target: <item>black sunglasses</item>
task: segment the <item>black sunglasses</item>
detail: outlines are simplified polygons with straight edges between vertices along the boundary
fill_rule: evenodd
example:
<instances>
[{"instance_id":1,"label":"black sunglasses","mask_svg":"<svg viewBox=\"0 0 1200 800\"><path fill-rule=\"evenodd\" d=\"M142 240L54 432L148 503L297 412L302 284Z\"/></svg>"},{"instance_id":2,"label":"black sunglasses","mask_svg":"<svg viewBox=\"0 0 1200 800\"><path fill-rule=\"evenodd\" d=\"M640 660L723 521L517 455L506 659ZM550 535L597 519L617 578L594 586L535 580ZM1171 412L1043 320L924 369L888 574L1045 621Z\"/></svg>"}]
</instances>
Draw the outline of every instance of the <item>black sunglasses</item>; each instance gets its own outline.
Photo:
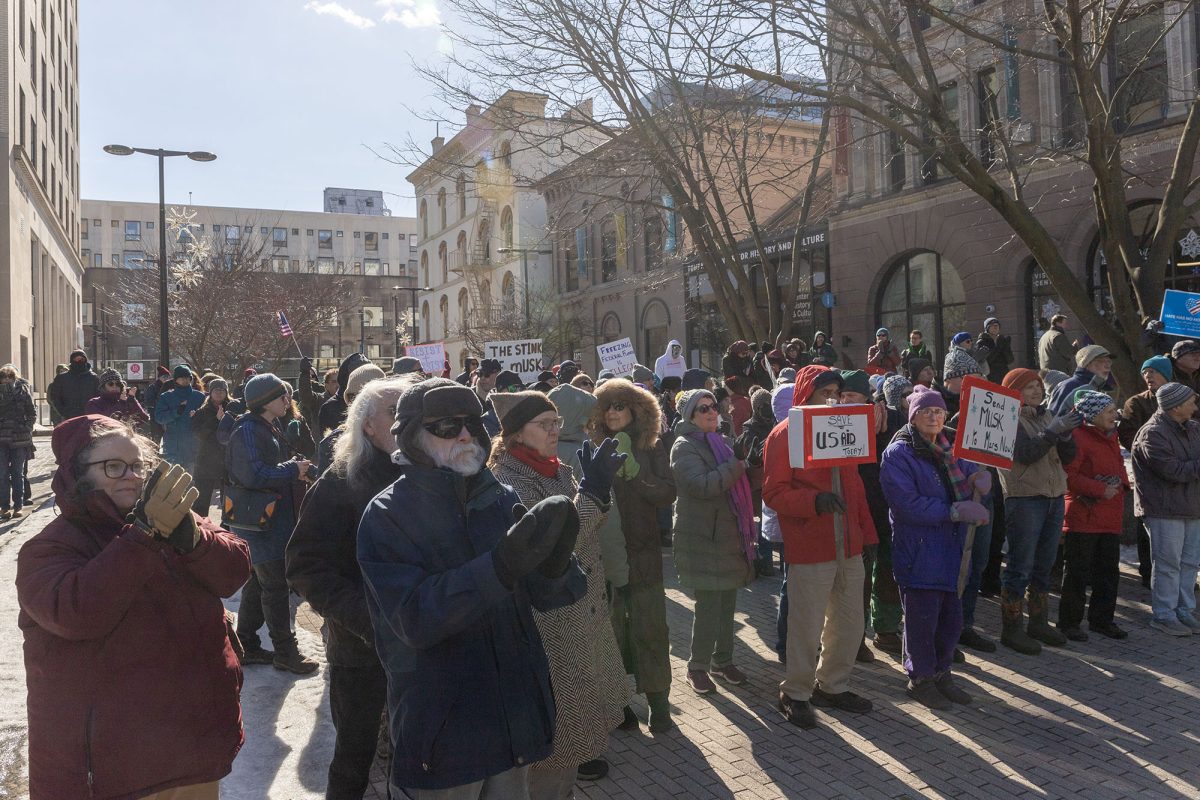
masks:
<instances>
[{"instance_id":1,"label":"black sunglasses","mask_svg":"<svg viewBox=\"0 0 1200 800\"><path fill-rule=\"evenodd\" d=\"M699 414L704 414L709 412L718 410L718 406L715 404L705 403L707 404L697 405L693 412Z\"/></svg>"},{"instance_id":2,"label":"black sunglasses","mask_svg":"<svg viewBox=\"0 0 1200 800\"><path fill-rule=\"evenodd\" d=\"M473 436L486 435L481 416L476 415L469 416L459 416L442 418L423 425L424 429L435 437L448 440L457 438L465 426Z\"/></svg>"},{"instance_id":3,"label":"black sunglasses","mask_svg":"<svg viewBox=\"0 0 1200 800\"><path fill-rule=\"evenodd\" d=\"M620 413L626 410L628 406L624 403L620 402L615 402L610 404L608 408L609 411L614 411Z\"/></svg>"}]
</instances>

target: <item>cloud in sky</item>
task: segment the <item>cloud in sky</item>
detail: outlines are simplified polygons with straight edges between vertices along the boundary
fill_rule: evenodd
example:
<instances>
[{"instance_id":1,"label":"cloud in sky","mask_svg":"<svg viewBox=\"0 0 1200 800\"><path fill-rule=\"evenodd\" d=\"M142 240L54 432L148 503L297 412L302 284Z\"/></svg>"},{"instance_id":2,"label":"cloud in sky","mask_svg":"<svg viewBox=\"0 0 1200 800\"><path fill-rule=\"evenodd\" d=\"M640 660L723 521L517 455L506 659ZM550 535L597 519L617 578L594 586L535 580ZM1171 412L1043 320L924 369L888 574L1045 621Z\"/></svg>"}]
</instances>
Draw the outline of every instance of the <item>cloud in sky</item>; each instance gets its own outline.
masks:
<instances>
[{"instance_id":1,"label":"cloud in sky","mask_svg":"<svg viewBox=\"0 0 1200 800\"><path fill-rule=\"evenodd\" d=\"M315 0L307 3L303 8L307 11L312 11L318 14L333 16L354 27L364 30L372 28L377 24L371 19L364 17L352 10L335 2L316 2Z\"/></svg>"},{"instance_id":2,"label":"cloud in sky","mask_svg":"<svg viewBox=\"0 0 1200 800\"><path fill-rule=\"evenodd\" d=\"M439 10L435 0L377 0L376 5L386 10L380 21L386 23L397 23L409 28L435 27L441 23Z\"/></svg>"}]
</instances>

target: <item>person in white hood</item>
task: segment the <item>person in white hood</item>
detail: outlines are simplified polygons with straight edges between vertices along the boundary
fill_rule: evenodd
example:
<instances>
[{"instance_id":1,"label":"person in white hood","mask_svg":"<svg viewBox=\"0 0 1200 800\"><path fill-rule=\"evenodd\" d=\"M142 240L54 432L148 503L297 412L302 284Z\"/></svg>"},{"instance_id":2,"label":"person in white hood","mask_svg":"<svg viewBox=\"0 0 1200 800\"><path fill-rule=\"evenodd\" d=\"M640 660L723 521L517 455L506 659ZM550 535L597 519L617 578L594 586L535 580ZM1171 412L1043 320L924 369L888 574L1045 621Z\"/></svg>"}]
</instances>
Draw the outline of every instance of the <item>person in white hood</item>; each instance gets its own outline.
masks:
<instances>
[{"instance_id":1,"label":"person in white hood","mask_svg":"<svg viewBox=\"0 0 1200 800\"><path fill-rule=\"evenodd\" d=\"M680 341L671 339L664 354L656 360L654 372L659 378L674 377L682 377L688 368Z\"/></svg>"}]
</instances>

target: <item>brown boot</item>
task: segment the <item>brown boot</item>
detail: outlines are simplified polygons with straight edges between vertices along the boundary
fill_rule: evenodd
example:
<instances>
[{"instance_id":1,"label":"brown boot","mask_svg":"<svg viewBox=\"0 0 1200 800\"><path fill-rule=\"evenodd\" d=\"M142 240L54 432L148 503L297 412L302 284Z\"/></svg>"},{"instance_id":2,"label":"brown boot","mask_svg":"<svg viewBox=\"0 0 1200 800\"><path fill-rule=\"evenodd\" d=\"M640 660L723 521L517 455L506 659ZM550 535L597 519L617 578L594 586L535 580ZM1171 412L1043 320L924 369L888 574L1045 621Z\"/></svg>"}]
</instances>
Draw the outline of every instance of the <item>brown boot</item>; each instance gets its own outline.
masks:
<instances>
[{"instance_id":1,"label":"brown boot","mask_svg":"<svg viewBox=\"0 0 1200 800\"><path fill-rule=\"evenodd\" d=\"M1001 643L1019 653L1027 655L1036 655L1040 653L1041 646L1037 640L1031 638L1024 630L1023 620L1022 599L1018 596L1015 600L1011 598L1007 590L1003 588L1001 592L1002 626Z\"/></svg>"},{"instance_id":2,"label":"brown boot","mask_svg":"<svg viewBox=\"0 0 1200 800\"><path fill-rule=\"evenodd\" d=\"M1031 587L1027 592L1027 601L1029 616L1027 631L1029 636L1045 644L1053 646L1061 646L1066 644L1068 640L1065 635L1050 625L1048 621L1048 592L1034 591Z\"/></svg>"},{"instance_id":3,"label":"brown boot","mask_svg":"<svg viewBox=\"0 0 1200 800\"><path fill-rule=\"evenodd\" d=\"M292 642L290 646L277 647L272 663L276 669L291 672L298 675L308 675L318 671L319 663L305 657L300 653L296 644Z\"/></svg>"}]
</instances>

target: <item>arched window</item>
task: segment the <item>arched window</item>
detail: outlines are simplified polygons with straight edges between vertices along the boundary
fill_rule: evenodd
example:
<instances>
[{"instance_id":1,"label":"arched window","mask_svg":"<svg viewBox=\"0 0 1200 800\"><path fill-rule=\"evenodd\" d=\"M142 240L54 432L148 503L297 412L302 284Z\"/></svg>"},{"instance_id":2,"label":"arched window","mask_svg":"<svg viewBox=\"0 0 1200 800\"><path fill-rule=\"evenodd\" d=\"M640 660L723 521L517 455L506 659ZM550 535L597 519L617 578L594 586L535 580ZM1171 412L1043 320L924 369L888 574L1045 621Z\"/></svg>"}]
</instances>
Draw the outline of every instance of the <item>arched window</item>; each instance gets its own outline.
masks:
<instances>
[{"instance_id":1,"label":"arched window","mask_svg":"<svg viewBox=\"0 0 1200 800\"><path fill-rule=\"evenodd\" d=\"M441 277L441 281L443 284L448 282L448 256L446 243L443 241L439 244L438 255Z\"/></svg>"},{"instance_id":2,"label":"arched window","mask_svg":"<svg viewBox=\"0 0 1200 800\"><path fill-rule=\"evenodd\" d=\"M458 209L458 218L460 221L466 217L467 211L466 179L464 174L459 173L456 179L456 194Z\"/></svg>"},{"instance_id":3,"label":"arched window","mask_svg":"<svg viewBox=\"0 0 1200 800\"><path fill-rule=\"evenodd\" d=\"M610 215L601 223L601 282L608 282L614 280L617 275L617 236L615 219Z\"/></svg>"},{"instance_id":4,"label":"arched window","mask_svg":"<svg viewBox=\"0 0 1200 800\"><path fill-rule=\"evenodd\" d=\"M514 240L513 233L513 216L511 208L507 206L501 211L500 224L501 230L502 246L507 249L512 249Z\"/></svg>"},{"instance_id":5,"label":"arched window","mask_svg":"<svg viewBox=\"0 0 1200 800\"><path fill-rule=\"evenodd\" d=\"M437 196L437 201L439 216L439 230L444 229L447 224L447 201L445 187L439 189Z\"/></svg>"},{"instance_id":6,"label":"arched window","mask_svg":"<svg viewBox=\"0 0 1200 800\"><path fill-rule=\"evenodd\" d=\"M646 270L653 270L663 265L664 244L662 219L656 212L645 218L643 223L644 239L644 265Z\"/></svg>"},{"instance_id":7,"label":"arched window","mask_svg":"<svg viewBox=\"0 0 1200 800\"><path fill-rule=\"evenodd\" d=\"M1030 261L1026 271L1026 294L1029 313L1029 325L1027 329L1030 333L1026 348L1026 352L1029 363L1037 363L1037 348L1041 335L1049 329L1049 320L1055 315L1062 312L1066 305L1057 294L1044 271L1036 261Z\"/></svg>"},{"instance_id":8,"label":"arched window","mask_svg":"<svg viewBox=\"0 0 1200 800\"><path fill-rule=\"evenodd\" d=\"M468 318L468 291L464 288L459 290L458 299L458 305L459 323L461 327L466 327Z\"/></svg>"},{"instance_id":9,"label":"arched window","mask_svg":"<svg viewBox=\"0 0 1200 800\"><path fill-rule=\"evenodd\" d=\"M502 296L503 310L506 315L514 313L516 309L516 289L514 277L512 272L506 272L502 281Z\"/></svg>"},{"instance_id":10,"label":"arched window","mask_svg":"<svg viewBox=\"0 0 1200 800\"><path fill-rule=\"evenodd\" d=\"M950 336L966 328L965 296L961 280L955 267L936 252L922 251L910 255L898 261L891 269L878 298L878 323L894 330L919 330L936 358L948 349Z\"/></svg>"},{"instance_id":11,"label":"arched window","mask_svg":"<svg viewBox=\"0 0 1200 800\"><path fill-rule=\"evenodd\" d=\"M443 339L449 338L450 334L449 301L447 295L442 295L439 302L439 310L442 322L442 335Z\"/></svg>"},{"instance_id":12,"label":"arched window","mask_svg":"<svg viewBox=\"0 0 1200 800\"><path fill-rule=\"evenodd\" d=\"M483 280L480 285L479 309L484 320L490 322L492 317L492 310L491 306L492 302L490 280Z\"/></svg>"},{"instance_id":13,"label":"arched window","mask_svg":"<svg viewBox=\"0 0 1200 800\"><path fill-rule=\"evenodd\" d=\"M602 343L607 343L615 341L621 337L621 323L617 314L613 312L609 312L603 318L601 324L601 333Z\"/></svg>"},{"instance_id":14,"label":"arched window","mask_svg":"<svg viewBox=\"0 0 1200 800\"><path fill-rule=\"evenodd\" d=\"M431 339L430 316L430 310L428 301L423 301L421 313L421 329L424 334L422 341L428 341Z\"/></svg>"},{"instance_id":15,"label":"arched window","mask_svg":"<svg viewBox=\"0 0 1200 800\"><path fill-rule=\"evenodd\" d=\"M479 263L487 265L491 263L491 238L490 225L485 219L480 225L477 237L476 248Z\"/></svg>"},{"instance_id":16,"label":"arched window","mask_svg":"<svg viewBox=\"0 0 1200 800\"><path fill-rule=\"evenodd\" d=\"M664 302L658 299L654 299L647 304L642 313L642 327L644 334L644 348L643 355L645 359L651 362L666 351L666 346L669 339L670 313Z\"/></svg>"},{"instance_id":17,"label":"arched window","mask_svg":"<svg viewBox=\"0 0 1200 800\"><path fill-rule=\"evenodd\" d=\"M421 223L422 238L428 237L428 216L427 201L422 199L419 210L420 223Z\"/></svg>"},{"instance_id":18,"label":"arched window","mask_svg":"<svg viewBox=\"0 0 1200 800\"><path fill-rule=\"evenodd\" d=\"M429 266L428 251L423 250L420 257L421 275L421 285L425 286L429 286Z\"/></svg>"},{"instance_id":19,"label":"arched window","mask_svg":"<svg viewBox=\"0 0 1200 800\"><path fill-rule=\"evenodd\" d=\"M498 148L498 162L507 170L512 170L512 149L510 141L503 141Z\"/></svg>"}]
</instances>

